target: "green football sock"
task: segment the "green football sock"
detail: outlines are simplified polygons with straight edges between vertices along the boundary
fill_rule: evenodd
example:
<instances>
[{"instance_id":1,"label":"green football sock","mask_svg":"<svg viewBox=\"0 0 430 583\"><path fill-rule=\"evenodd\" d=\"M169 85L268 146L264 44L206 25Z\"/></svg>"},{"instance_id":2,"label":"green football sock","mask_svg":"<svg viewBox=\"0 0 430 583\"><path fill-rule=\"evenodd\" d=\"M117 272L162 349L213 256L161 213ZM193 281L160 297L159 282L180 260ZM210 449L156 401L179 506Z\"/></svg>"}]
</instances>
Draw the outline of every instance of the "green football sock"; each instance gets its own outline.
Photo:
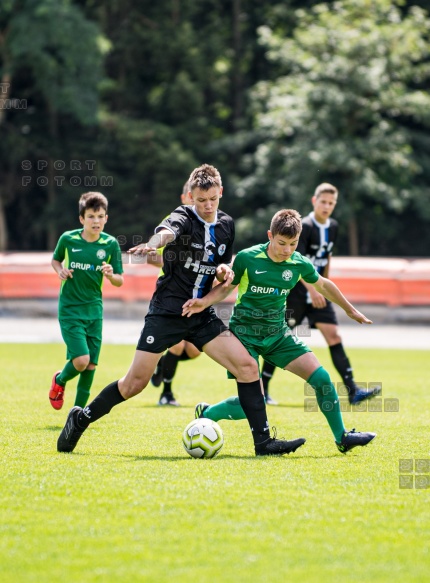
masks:
<instances>
[{"instance_id":1,"label":"green football sock","mask_svg":"<svg viewBox=\"0 0 430 583\"><path fill-rule=\"evenodd\" d=\"M225 419L232 420L239 420L246 419L246 416L240 404L238 397L230 397L216 404L209 406L204 412L203 416L214 421L217 421Z\"/></svg>"},{"instance_id":2,"label":"green football sock","mask_svg":"<svg viewBox=\"0 0 430 583\"><path fill-rule=\"evenodd\" d=\"M57 381L60 385L65 386L68 381L71 380L79 374L79 372L74 366L72 361L71 360L66 363L66 364L63 369L57 376Z\"/></svg>"},{"instance_id":3,"label":"green football sock","mask_svg":"<svg viewBox=\"0 0 430 583\"><path fill-rule=\"evenodd\" d=\"M321 366L308 378L307 383L313 387L315 391L318 404L320 409L326 418L329 425L337 442L340 442L345 430L340 409L339 399L334 386L327 371Z\"/></svg>"},{"instance_id":4,"label":"green football sock","mask_svg":"<svg viewBox=\"0 0 430 583\"><path fill-rule=\"evenodd\" d=\"M77 386L77 391L74 405L84 408L88 401L90 395L90 391L96 369L89 370L87 369L80 373L79 380Z\"/></svg>"}]
</instances>

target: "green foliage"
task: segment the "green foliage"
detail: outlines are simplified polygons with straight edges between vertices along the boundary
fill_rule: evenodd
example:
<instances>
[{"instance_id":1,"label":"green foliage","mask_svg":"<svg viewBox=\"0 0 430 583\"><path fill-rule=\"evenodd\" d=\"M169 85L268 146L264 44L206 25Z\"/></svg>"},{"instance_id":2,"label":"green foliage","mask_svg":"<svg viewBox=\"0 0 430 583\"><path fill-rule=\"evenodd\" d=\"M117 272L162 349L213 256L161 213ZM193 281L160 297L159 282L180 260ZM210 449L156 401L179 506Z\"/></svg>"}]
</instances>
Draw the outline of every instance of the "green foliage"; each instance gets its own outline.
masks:
<instances>
[{"instance_id":1,"label":"green foliage","mask_svg":"<svg viewBox=\"0 0 430 583\"><path fill-rule=\"evenodd\" d=\"M109 195L112 211L109 229L116 234L146 234L175 206L180 188L194 166L207 161L219 167L226 190L221 206L237 220L237 249L262 239L274 211L289 205L304 214L310 209L310 194L321 180L333 181L342 192L336 214L341 220L340 253L425 255L430 242L425 226L430 214L427 192L430 177L429 128L429 23L425 0L394 3L384 0L366 0L319 3L314 0L231 0L159 0L111 0L7 0L0 5L0 80L10 86L10 98L26 101L26 108L0 108L0 249L51 249L62 229L71 227L79 194L88 189L83 180L97 177L96 187ZM410 244L397 234L399 223L408 231L424 230L424 237ZM72 161L96 161L93 172L80 172L75 185ZM65 163L64 173L51 170L56 159ZM50 171L37 170L38 161L48 161ZM23 159L32 162L32 172L22 171ZM382 232L378 222L382 213L388 222ZM99 178L110 177L114 183L107 187ZM31 184L22 184L30 175ZM53 180L64 177L60 185Z\"/></svg>"},{"instance_id":2,"label":"green foliage","mask_svg":"<svg viewBox=\"0 0 430 583\"><path fill-rule=\"evenodd\" d=\"M183 450L180 433L193 417L194 404L201 400L214 401L230 395L234 385L226 381L223 369L204 356L178 367L177 395L183 405L180 409L156 407L158 392L149 386L142 394L119 406L87 430L73 454L57 454L56 441L74 397L75 382L68 383L65 407L59 413L49 406L47 393L53 371L65 358L63 345L1 345L0 367L4 371L2 405L8 416L2 427L0 578L15 583L56 582L67 576L82 583L199 581L203 583L278 580L313 583L332 581L386 583L388 574L392 583L420 583L428 578L428 490L399 489L399 459L429 459L427 440L429 395L425 373L427 357L424 351L350 350L358 378L383 381L384 396L400 399L399 413L345 413L347 426L378 431L378 438L365 449L342 456L337 450L322 415L303 411L303 385L291 376L278 372L273 381L273 393L283 405L269 410L270 421L283 436L308 438L306 444L293 455L267 459L254 457L249 427L246 422L221 422L226 444L214 460L193 460ZM122 375L134 352L133 346L104 346L92 393ZM326 348L317 354L325 360L329 357Z\"/></svg>"},{"instance_id":3,"label":"green foliage","mask_svg":"<svg viewBox=\"0 0 430 583\"><path fill-rule=\"evenodd\" d=\"M70 114L77 120L83 123L95 123L96 119L98 97L96 89L101 77L102 51L106 44L102 42L100 30L96 24L86 20L81 11L68 0L25 0L11 16L7 36L7 43L4 50L7 55L11 72L14 77L24 68L32 76L35 90L40 91L46 101L54 111Z\"/></svg>"},{"instance_id":4,"label":"green foliage","mask_svg":"<svg viewBox=\"0 0 430 583\"><path fill-rule=\"evenodd\" d=\"M261 42L267 47L270 58L283 67L284 74L273 81L262 81L255 88L256 125L266 135L253 158L254 167L244 183L252 198L254 192L269 191L266 202L303 207L319 182L330 181L337 185L341 192L340 206L341 216L351 221L364 220L370 208L378 205L400 213L416 198L423 207L423 187L417 187L420 176L430 168L429 153L417 148L417 141L427 135L430 124L430 97L425 88L430 83L429 45L430 20L422 9L413 6L404 16L397 5L388 0L347 0L330 5L321 4L308 11L299 11L293 38L286 38L267 27L260 27Z\"/></svg>"}]
</instances>

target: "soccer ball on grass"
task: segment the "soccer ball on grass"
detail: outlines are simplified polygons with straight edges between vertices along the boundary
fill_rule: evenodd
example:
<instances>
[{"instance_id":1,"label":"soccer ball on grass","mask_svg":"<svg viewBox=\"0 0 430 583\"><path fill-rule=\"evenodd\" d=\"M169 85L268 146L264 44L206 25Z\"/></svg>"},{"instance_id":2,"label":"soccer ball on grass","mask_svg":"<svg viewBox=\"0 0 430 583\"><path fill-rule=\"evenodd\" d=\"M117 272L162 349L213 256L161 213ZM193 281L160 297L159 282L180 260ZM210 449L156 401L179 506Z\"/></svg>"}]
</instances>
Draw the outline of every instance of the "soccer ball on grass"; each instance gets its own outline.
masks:
<instances>
[{"instance_id":1,"label":"soccer ball on grass","mask_svg":"<svg viewBox=\"0 0 430 583\"><path fill-rule=\"evenodd\" d=\"M184 447L189 455L196 458L211 458L218 454L222 447L224 442L223 433L221 427L214 421L204 418L200 418L194 420L187 425L183 432L182 439Z\"/></svg>"}]
</instances>

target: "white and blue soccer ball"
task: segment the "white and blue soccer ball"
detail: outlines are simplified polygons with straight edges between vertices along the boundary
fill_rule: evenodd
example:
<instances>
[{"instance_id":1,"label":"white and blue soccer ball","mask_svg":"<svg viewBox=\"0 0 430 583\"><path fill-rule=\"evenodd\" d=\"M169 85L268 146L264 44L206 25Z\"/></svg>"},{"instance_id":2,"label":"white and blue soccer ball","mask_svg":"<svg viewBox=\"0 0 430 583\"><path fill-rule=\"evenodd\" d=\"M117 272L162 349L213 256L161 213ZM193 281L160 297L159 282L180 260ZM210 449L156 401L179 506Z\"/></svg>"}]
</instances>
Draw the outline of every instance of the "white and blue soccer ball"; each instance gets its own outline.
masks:
<instances>
[{"instance_id":1,"label":"white and blue soccer ball","mask_svg":"<svg viewBox=\"0 0 430 583\"><path fill-rule=\"evenodd\" d=\"M214 421L204 418L195 419L187 425L183 432L182 439L185 450L191 456L195 458L213 458L222 448L224 441L223 433L221 427Z\"/></svg>"}]
</instances>

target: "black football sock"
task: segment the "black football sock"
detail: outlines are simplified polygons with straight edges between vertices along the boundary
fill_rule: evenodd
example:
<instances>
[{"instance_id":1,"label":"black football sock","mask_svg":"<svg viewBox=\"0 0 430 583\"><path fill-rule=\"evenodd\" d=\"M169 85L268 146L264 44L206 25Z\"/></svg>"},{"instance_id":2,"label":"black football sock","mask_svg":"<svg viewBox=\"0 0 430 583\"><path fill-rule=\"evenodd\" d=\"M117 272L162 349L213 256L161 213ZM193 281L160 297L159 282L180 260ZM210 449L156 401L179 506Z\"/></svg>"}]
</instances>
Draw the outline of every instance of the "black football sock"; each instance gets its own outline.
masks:
<instances>
[{"instance_id":1,"label":"black football sock","mask_svg":"<svg viewBox=\"0 0 430 583\"><path fill-rule=\"evenodd\" d=\"M266 361L263 362L262 375L262 379L265 395L267 395L269 391L269 384L272 377L275 369L276 367Z\"/></svg>"},{"instance_id":2,"label":"black football sock","mask_svg":"<svg viewBox=\"0 0 430 583\"><path fill-rule=\"evenodd\" d=\"M95 399L81 411L78 414L77 418L78 426L83 429L89 426L89 424L94 422L110 412L112 408L125 400L120 393L118 386L118 380L105 387Z\"/></svg>"},{"instance_id":3,"label":"black football sock","mask_svg":"<svg viewBox=\"0 0 430 583\"><path fill-rule=\"evenodd\" d=\"M342 342L337 344L329 347L330 352L333 364L341 377L346 388L347 388L348 394L354 393L356 389L355 382L353 376L353 370L350 364L350 362L346 354Z\"/></svg>"},{"instance_id":4,"label":"black football sock","mask_svg":"<svg viewBox=\"0 0 430 583\"><path fill-rule=\"evenodd\" d=\"M164 382L162 396L172 396L172 382L175 375L178 363L181 357L176 355L172 353L169 350L165 353L162 364L163 384Z\"/></svg>"},{"instance_id":5,"label":"black football sock","mask_svg":"<svg viewBox=\"0 0 430 583\"><path fill-rule=\"evenodd\" d=\"M239 400L242 408L246 416L252 432L254 443L259 444L265 441L270 437L269 426L267 418L264 396L261 391L260 379L249 383L237 382Z\"/></svg>"}]
</instances>

